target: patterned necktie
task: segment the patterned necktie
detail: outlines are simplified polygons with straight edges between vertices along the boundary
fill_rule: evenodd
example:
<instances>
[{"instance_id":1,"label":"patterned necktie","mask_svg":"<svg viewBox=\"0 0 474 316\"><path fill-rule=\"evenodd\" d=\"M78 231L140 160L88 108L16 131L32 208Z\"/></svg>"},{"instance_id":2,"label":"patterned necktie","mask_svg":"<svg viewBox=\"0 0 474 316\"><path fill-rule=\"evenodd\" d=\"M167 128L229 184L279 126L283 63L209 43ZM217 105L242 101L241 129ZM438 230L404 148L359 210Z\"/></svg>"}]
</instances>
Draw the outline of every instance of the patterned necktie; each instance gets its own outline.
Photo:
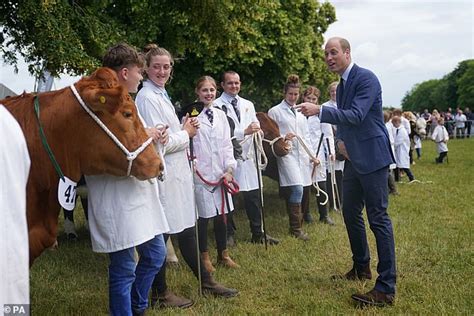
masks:
<instances>
[{"instance_id":1,"label":"patterned necktie","mask_svg":"<svg viewBox=\"0 0 474 316\"><path fill-rule=\"evenodd\" d=\"M233 98L231 101L231 103L233 107L237 117L240 123L240 113L237 102L238 102L236 98Z\"/></svg>"},{"instance_id":2,"label":"patterned necktie","mask_svg":"<svg viewBox=\"0 0 474 316\"><path fill-rule=\"evenodd\" d=\"M211 108L207 108L205 112L211 125L213 125L213 112Z\"/></svg>"},{"instance_id":3,"label":"patterned necktie","mask_svg":"<svg viewBox=\"0 0 474 316\"><path fill-rule=\"evenodd\" d=\"M294 107L290 106L289 107L290 109L295 116L296 116L296 113Z\"/></svg>"}]
</instances>

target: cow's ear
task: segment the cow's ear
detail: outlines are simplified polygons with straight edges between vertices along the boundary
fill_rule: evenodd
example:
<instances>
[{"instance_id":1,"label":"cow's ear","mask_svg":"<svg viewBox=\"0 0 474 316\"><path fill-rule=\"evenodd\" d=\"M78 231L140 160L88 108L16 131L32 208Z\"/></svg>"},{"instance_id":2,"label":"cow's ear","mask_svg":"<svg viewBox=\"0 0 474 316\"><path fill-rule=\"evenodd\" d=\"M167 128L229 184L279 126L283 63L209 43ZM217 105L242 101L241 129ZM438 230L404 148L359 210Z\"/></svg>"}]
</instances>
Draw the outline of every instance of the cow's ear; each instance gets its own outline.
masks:
<instances>
[{"instance_id":1,"label":"cow's ear","mask_svg":"<svg viewBox=\"0 0 474 316\"><path fill-rule=\"evenodd\" d=\"M98 112L108 111L112 114L116 113L121 105L126 99L127 93L125 88L119 83L118 77L115 71L107 67L103 67L98 69L85 80L81 93L80 93L85 102L93 111Z\"/></svg>"},{"instance_id":2,"label":"cow's ear","mask_svg":"<svg viewBox=\"0 0 474 316\"><path fill-rule=\"evenodd\" d=\"M107 111L114 115L117 112L121 105L126 99L125 89L120 86L116 86L116 87L104 89L105 88L95 88L85 89L82 96L86 104L95 112L102 112Z\"/></svg>"}]
</instances>

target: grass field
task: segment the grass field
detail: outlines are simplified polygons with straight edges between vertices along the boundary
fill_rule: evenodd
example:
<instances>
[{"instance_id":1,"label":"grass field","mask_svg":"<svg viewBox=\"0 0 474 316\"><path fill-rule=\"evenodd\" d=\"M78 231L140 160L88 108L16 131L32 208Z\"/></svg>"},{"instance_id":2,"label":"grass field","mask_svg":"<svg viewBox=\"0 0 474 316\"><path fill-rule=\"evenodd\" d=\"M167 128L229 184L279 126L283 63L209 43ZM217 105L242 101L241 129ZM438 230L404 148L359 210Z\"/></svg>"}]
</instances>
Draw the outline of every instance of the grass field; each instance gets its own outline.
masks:
<instances>
[{"instance_id":1,"label":"grass field","mask_svg":"<svg viewBox=\"0 0 474 316\"><path fill-rule=\"evenodd\" d=\"M283 201L278 199L277 184L265 178L265 210L268 233L282 240L280 244L265 251L264 246L249 244L248 222L242 209L236 211L238 245L231 249L231 255L243 268L236 270L218 268L215 274L217 280L240 290L240 296L229 299L198 297L197 282L183 260L179 267L168 269L169 288L176 293L193 299L196 303L192 308L185 310L148 310L148 315L162 315L187 314L191 315L282 314L300 315L309 314L382 314L461 315L474 314L474 242L472 234L474 227L474 139L449 141L449 164L434 165L435 145L427 140L423 144L423 157L412 167L415 177L423 182L412 184L402 183L398 186L401 196L390 196L389 213L393 221L395 236L398 276L398 289L395 306L384 308L355 309L350 297L354 292L371 290L375 280L368 282L330 281L330 274L346 272L351 266L351 255L345 228L339 213L330 213L338 224L334 227L316 223L304 227L312 239L305 243L288 236L288 220ZM76 242L67 242L60 232L58 250L45 252L31 269L31 302L33 315L98 315L108 313L107 256L93 253L81 210L75 210L81 239ZM373 272L376 272L376 250L373 234L369 232ZM312 210L316 206L312 199ZM217 255L212 251L214 261Z\"/></svg>"}]
</instances>

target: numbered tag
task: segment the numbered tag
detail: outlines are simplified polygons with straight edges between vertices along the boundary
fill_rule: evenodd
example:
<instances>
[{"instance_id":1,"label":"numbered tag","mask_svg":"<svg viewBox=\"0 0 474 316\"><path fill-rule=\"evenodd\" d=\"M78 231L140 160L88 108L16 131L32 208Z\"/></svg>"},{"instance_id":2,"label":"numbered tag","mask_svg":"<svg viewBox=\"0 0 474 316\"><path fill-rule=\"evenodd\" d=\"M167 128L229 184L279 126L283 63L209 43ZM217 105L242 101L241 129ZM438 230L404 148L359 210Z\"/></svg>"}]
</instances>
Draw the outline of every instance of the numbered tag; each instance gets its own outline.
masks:
<instances>
[{"instance_id":1,"label":"numbered tag","mask_svg":"<svg viewBox=\"0 0 474 316\"><path fill-rule=\"evenodd\" d=\"M61 179L59 179L58 194L58 200L60 204L64 209L69 210L73 210L75 206L76 194L77 183L64 176L64 181Z\"/></svg>"}]
</instances>

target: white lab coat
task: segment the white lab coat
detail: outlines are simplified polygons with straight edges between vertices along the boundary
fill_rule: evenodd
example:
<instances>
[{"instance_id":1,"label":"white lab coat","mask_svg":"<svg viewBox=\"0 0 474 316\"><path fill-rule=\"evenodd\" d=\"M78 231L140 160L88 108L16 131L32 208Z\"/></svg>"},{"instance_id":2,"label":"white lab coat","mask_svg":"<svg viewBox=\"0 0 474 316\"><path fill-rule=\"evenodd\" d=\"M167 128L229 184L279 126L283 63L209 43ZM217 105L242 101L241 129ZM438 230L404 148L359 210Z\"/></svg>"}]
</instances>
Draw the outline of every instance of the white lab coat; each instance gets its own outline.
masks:
<instances>
[{"instance_id":1,"label":"white lab coat","mask_svg":"<svg viewBox=\"0 0 474 316\"><path fill-rule=\"evenodd\" d=\"M394 127L394 136L395 158L397 168L405 168L410 169L410 160L409 156L410 144L410 140L407 132L405 128L401 124L399 128Z\"/></svg>"},{"instance_id":2,"label":"white lab coat","mask_svg":"<svg viewBox=\"0 0 474 316\"><path fill-rule=\"evenodd\" d=\"M390 143L393 156L395 157L395 149L394 144L395 140L394 135L394 128L392 123L390 122L392 121L388 121L385 125L388 132L389 138ZM395 163L389 165L389 169L395 169L397 165Z\"/></svg>"},{"instance_id":3,"label":"white lab coat","mask_svg":"<svg viewBox=\"0 0 474 316\"><path fill-rule=\"evenodd\" d=\"M230 129L225 112L218 109L213 109L214 116L212 126L205 113L206 107L198 116L200 127L197 134L194 138L194 145L196 160L196 168L206 181L213 182L218 182L230 167L234 171L237 165L233 155L233 148L230 135ZM233 205L231 195L225 192L223 201L220 187L211 192L215 188L206 184L196 175L194 177L196 200L199 216L203 218L211 218L221 213L221 208L224 202L224 214L233 210Z\"/></svg>"},{"instance_id":4,"label":"white lab coat","mask_svg":"<svg viewBox=\"0 0 474 316\"><path fill-rule=\"evenodd\" d=\"M5 107L0 104L0 168L1 172L0 181L0 274L0 310L3 310L4 304L29 304L29 253L28 234L26 214L26 187L30 166L30 160L26 143L21 127Z\"/></svg>"},{"instance_id":5,"label":"white lab coat","mask_svg":"<svg viewBox=\"0 0 474 316\"><path fill-rule=\"evenodd\" d=\"M239 96L236 96L238 103L237 103L240 113L240 123L231 102L233 97L224 93L213 102L213 106L223 109L224 106L227 110L227 115L234 121L235 127L234 132L234 136L240 143L245 139L244 131L250 124L254 122L259 124L253 103ZM237 160L237 167L234 176L240 187L240 191L249 191L258 189L258 180L257 169L255 163L255 156L247 157L245 156L253 145L252 141L249 140L242 144L243 160ZM247 135L247 137L251 137L251 135Z\"/></svg>"},{"instance_id":6,"label":"white lab coat","mask_svg":"<svg viewBox=\"0 0 474 316\"><path fill-rule=\"evenodd\" d=\"M444 152L448 152L447 142L449 139L449 135L446 129L443 125L437 125L435 129L433 131L431 136L432 140L436 142L437 146L437 149L438 153Z\"/></svg>"},{"instance_id":7,"label":"white lab coat","mask_svg":"<svg viewBox=\"0 0 474 316\"><path fill-rule=\"evenodd\" d=\"M335 171L343 171L344 169L344 165L345 161L334 160L334 167ZM335 101L331 100L328 101L322 104L322 106L329 106L335 108L337 108L337 104ZM330 172L331 172L330 166L328 163L327 167L327 171ZM337 126L336 125L332 125L335 131L337 128ZM334 142L334 138L333 139L333 144ZM335 137L336 135L333 136ZM333 133L334 135L334 132Z\"/></svg>"},{"instance_id":8,"label":"white lab coat","mask_svg":"<svg viewBox=\"0 0 474 316\"><path fill-rule=\"evenodd\" d=\"M292 146L291 151L286 155L282 157L277 157L277 162L279 174L280 187L298 185L308 186L312 184L310 169L312 165L310 158L303 148L296 137L291 140ZM315 151L310 140L307 118L297 111L293 114L287 103L283 100L281 103L273 107L268 111L268 115L278 124L280 131L283 136L291 132L301 137L314 155Z\"/></svg>"},{"instance_id":9,"label":"white lab coat","mask_svg":"<svg viewBox=\"0 0 474 316\"><path fill-rule=\"evenodd\" d=\"M321 163L317 167L315 173L313 174L312 181L317 182L326 181L326 169L329 162L329 151L334 155L334 137L332 128L331 124L327 123L321 123L318 116L315 115L308 117L308 127L310 135L310 139L312 144L312 147L316 152L317 150L322 133L324 133L324 135L318 156ZM312 172L313 168L311 165L310 172ZM327 142L329 139L329 149L328 147Z\"/></svg>"},{"instance_id":10,"label":"white lab coat","mask_svg":"<svg viewBox=\"0 0 474 316\"><path fill-rule=\"evenodd\" d=\"M158 183L160 193L160 197L170 228L170 234L179 233L185 229L194 226L196 221L192 174L187 155L187 150L189 146L189 137L186 131L182 130L182 126L176 114L173 106L164 93L164 89L160 88L148 80L143 83L143 87L138 93L135 101L140 113L148 126L155 126L158 124L164 124L168 125L169 141L164 147L163 151L166 169L166 173L164 177L164 181Z\"/></svg>"},{"instance_id":11,"label":"white lab coat","mask_svg":"<svg viewBox=\"0 0 474 316\"><path fill-rule=\"evenodd\" d=\"M405 128L408 135L410 135L411 131L410 121L403 116L401 116L401 125Z\"/></svg>"},{"instance_id":12,"label":"white lab coat","mask_svg":"<svg viewBox=\"0 0 474 316\"><path fill-rule=\"evenodd\" d=\"M140 181L133 177L117 177L109 175L98 175L94 176L85 176L88 189L89 223L93 251L101 253L110 253L140 245L158 235L169 232L169 227L159 197L157 178L151 181Z\"/></svg>"}]
</instances>

